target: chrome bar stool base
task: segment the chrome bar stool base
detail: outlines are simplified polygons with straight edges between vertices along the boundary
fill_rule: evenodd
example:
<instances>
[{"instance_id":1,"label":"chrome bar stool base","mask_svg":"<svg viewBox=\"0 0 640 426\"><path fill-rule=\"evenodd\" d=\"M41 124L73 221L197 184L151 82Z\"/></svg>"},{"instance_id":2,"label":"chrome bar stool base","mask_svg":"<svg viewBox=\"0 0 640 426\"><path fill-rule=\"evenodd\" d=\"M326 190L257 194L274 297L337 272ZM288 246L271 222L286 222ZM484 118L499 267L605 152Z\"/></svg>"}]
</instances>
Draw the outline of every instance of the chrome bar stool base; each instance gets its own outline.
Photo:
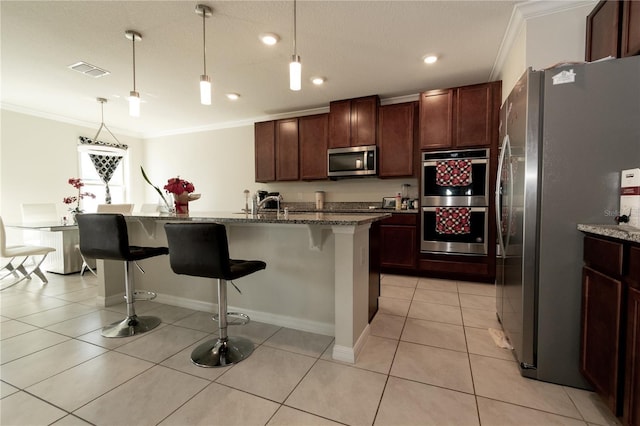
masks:
<instances>
[{"instance_id":1,"label":"chrome bar stool base","mask_svg":"<svg viewBox=\"0 0 640 426\"><path fill-rule=\"evenodd\" d=\"M215 339L207 341L203 343L194 349L191 355L191 359L194 364L201 367L222 367L238 363L248 357L254 351L254 344L248 339L241 337L229 337L226 339Z\"/></svg>"},{"instance_id":2,"label":"chrome bar stool base","mask_svg":"<svg viewBox=\"0 0 640 426\"><path fill-rule=\"evenodd\" d=\"M140 316L134 315L128 317L121 321L113 323L103 328L101 334L104 337L112 338L123 337L128 337L146 332L151 330L158 326L161 322L161 318L150 316Z\"/></svg>"}]
</instances>

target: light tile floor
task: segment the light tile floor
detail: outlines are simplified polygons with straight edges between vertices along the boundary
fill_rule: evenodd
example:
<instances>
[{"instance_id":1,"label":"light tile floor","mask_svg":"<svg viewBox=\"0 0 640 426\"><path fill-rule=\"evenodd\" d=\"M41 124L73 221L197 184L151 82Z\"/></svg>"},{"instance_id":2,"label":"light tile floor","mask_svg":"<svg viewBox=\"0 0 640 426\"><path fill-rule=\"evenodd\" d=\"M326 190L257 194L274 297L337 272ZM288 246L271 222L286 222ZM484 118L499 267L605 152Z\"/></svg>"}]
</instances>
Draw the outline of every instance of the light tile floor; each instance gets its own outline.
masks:
<instances>
[{"instance_id":1,"label":"light tile floor","mask_svg":"<svg viewBox=\"0 0 640 426\"><path fill-rule=\"evenodd\" d=\"M510 353L495 346L487 330L499 327L492 307L493 285L389 275L383 276L379 312L371 325L371 333L355 366L331 360L332 338L255 322L231 330L252 340L257 348L249 358L235 366L218 369L199 368L191 364L188 354L201 342L214 336L211 314L150 302L136 303L138 314L154 314L164 319L160 327L148 333L124 339L107 339L100 336L100 326L122 318L123 305L103 309L95 306L96 278L89 277L49 275L50 283L43 287L37 279L0 292L0 424L5 425L306 425L581 425L618 425L595 393L522 378Z\"/></svg>"}]
</instances>

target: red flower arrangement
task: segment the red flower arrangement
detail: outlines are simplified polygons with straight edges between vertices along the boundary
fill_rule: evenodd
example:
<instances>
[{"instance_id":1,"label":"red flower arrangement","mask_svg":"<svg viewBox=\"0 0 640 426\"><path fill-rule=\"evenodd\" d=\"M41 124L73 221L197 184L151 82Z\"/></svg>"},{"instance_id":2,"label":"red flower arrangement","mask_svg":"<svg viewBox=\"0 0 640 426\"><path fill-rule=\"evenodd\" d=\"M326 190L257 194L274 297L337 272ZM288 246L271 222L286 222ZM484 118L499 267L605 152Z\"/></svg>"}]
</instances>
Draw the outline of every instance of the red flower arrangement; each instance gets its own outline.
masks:
<instances>
[{"instance_id":1,"label":"red flower arrangement","mask_svg":"<svg viewBox=\"0 0 640 426\"><path fill-rule=\"evenodd\" d=\"M67 197L63 198L63 203L70 205L76 203L76 207L69 207L69 211L73 213L80 213L84 212L80 208L80 200L86 197L95 198L95 194L88 192L82 192L82 188L84 184L80 178L69 178L68 183L78 190L78 195L76 196Z\"/></svg>"},{"instance_id":2,"label":"red flower arrangement","mask_svg":"<svg viewBox=\"0 0 640 426\"><path fill-rule=\"evenodd\" d=\"M192 183L182 179L179 177L174 178L170 178L164 188L168 192L173 194L180 195L184 193L191 193L196 189Z\"/></svg>"}]
</instances>

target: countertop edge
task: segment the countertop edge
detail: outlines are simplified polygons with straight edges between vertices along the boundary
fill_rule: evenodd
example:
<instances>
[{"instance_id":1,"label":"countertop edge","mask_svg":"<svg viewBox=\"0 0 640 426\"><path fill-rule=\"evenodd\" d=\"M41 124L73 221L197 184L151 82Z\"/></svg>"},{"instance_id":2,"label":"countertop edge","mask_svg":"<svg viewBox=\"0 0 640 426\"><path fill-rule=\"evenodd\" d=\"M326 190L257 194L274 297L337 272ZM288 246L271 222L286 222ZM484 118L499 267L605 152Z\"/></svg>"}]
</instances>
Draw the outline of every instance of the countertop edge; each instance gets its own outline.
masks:
<instances>
[{"instance_id":1,"label":"countertop edge","mask_svg":"<svg viewBox=\"0 0 640 426\"><path fill-rule=\"evenodd\" d=\"M186 217L154 214L139 214L135 213L127 217L133 219L148 219L164 221L213 221L221 223L238 224L242 223L247 224L293 224L312 225L335 226L358 226L372 223L392 216L390 213L383 213L379 212L369 213L352 213L348 214L340 213L299 213L295 212L285 215L281 213L279 216L274 213L261 214L254 216L250 214L222 212L204 212L198 213L195 212Z\"/></svg>"},{"instance_id":2,"label":"countertop edge","mask_svg":"<svg viewBox=\"0 0 640 426\"><path fill-rule=\"evenodd\" d=\"M576 228L580 231L597 235L604 236L630 242L640 243L640 229L618 225L585 224L578 224Z\"/></svg>"}]
</instances>

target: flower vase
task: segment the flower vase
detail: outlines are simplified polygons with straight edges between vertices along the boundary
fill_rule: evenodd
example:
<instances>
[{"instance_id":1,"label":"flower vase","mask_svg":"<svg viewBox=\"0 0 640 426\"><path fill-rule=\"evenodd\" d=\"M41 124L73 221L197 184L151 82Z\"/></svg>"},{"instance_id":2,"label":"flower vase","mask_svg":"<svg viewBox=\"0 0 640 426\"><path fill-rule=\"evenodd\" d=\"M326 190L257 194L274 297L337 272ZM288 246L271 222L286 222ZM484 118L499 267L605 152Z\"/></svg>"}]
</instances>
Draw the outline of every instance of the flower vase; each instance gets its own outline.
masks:
<instances>
[{"instance_id":1,"label":"flower vase","mask_svg":"<svg viewBox=\"0 0 640 426\"><path fill-rule=\"evenodd\" d=\"M189 195L186 191L181 194L173 194L175 208L175 212L177 216L189 216L189 199L190 201Z\"/></svg>"}]
</instances>

